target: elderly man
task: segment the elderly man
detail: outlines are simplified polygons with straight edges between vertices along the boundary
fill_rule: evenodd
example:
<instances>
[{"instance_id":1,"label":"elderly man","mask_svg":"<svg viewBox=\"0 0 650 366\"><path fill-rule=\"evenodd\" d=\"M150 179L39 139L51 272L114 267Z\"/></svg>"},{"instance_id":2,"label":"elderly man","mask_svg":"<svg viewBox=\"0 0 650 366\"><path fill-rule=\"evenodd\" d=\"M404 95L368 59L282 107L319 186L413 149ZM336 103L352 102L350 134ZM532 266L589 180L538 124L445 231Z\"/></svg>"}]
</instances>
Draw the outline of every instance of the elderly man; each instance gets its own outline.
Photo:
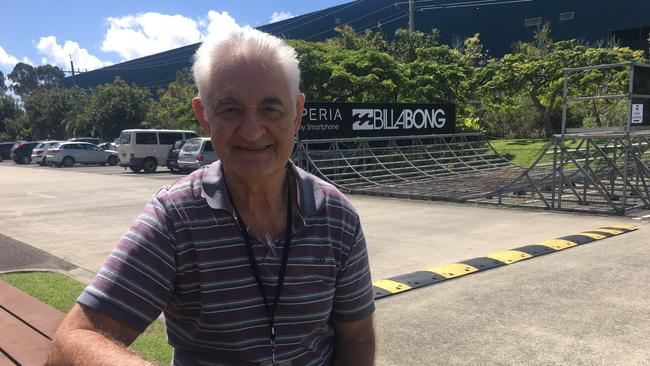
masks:
<instances>
[{"instance_id":1,"label":"elderly man","mask_svg":"<svg viewBox=\"0 0 650 366\"><path fill-rule=\"evenodd\" d=\"M87 287L56 333L49 356L48 364L111 365L149 364L126 347L164 311L169 343L174 347L174 365L372 365L374 357L373 296L366 246L358 215L344 196L332 186L296 167L289 159L301 120L305 96L299 92L300 74L295 50L277 38L249 28L205 41L196 54L193 69L200 95L191 102L202 128L210 137L221 160L161 189L118 244L92 283Z\"/></svg>"}]
</instances>

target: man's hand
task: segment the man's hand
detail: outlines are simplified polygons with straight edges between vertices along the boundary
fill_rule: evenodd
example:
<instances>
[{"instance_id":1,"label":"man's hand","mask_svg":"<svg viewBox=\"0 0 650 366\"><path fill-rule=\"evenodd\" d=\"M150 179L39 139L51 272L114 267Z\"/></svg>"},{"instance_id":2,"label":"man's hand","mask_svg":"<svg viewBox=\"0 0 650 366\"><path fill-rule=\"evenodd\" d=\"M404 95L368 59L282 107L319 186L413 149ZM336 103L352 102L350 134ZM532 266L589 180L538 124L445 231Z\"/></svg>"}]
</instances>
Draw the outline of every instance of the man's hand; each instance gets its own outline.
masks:
<instances>
[{"instance_id":1,"label":"man's hand","mask_svg":"<svg viewBox=\"0 0 650 366\"><path fill-rule=\"evenodd\" d=\"M374 365L375 343L375 337L372 316L368 316L367 318L353 322L340 322L334 321L334 326L336 334L336 339L335 344L333 366L355 365L356 366L369 366Z\"/></svg>"},{"instance_id":2,"label":"man's hand","mask_svg":"<svg viewBox=\"0 0 650 366\"><path fill-rule=\"evenodd\" d=\"M114 320L92 309L76 304L67 315L55 333L48 355L47 365L154 365L127 348L138 336L139 332L128 326Z\"/></svg>"}]
</instances>

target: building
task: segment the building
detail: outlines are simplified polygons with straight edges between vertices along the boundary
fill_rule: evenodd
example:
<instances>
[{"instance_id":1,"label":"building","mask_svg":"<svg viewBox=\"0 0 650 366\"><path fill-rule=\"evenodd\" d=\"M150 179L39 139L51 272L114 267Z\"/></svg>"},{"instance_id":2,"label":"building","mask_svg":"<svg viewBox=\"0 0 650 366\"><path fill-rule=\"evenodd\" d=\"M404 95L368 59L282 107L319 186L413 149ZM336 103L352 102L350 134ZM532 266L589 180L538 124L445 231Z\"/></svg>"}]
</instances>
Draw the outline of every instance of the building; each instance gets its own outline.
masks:
<instances>
[{"instance_id":1,"label":"building","mask_svg":"<svg viewBox=\"0 0 650 366\"><path fill-rule=\"evenodd\" d=\"M557 40L576 39L593 44L610 41L615 38L620 45L647 51L650 31L650 1L646 0L416 0L414 23L417 30L428 31L435 27L440 30L442 42L451 45L459 44L467 37L479 32L486 54L497 57L509 52L516 41L530 41L537 27L547 22L551 25L552 37ZM335 36L334 27L338 24L348 24L358 31L381 29L389 38L398 28L409 28L409 0L358 0L257 28L288 39L301 39L309 41L321 41ZM199 44L194 44L65 78L67 86L77 85L87 88L104 83L110 83L116 76L143 87L155 88L162 87L175 80L176 72L191 65L191 59Z\"/></svg>"}]
</instances>

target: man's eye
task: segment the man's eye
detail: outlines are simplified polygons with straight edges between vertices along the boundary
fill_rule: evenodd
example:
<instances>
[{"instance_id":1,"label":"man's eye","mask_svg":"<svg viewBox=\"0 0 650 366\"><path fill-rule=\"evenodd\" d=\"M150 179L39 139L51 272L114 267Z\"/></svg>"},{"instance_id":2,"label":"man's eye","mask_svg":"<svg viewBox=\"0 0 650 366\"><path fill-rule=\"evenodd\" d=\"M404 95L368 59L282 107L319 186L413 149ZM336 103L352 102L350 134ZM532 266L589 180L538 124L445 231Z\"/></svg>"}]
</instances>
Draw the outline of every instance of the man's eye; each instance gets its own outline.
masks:
<instances>
[{"instance_id":1,"label":"man's eye","mask_svg":"<svg viewBox=\"0 0 650 366\"><path fill-rule=\"evenodd\" d=\"M218 110L217 113L219 115L232 115L237 113L241 110L239 108L233 107L226 107L228 108L223 108Z\"/></svg>"},{"instance_id":2,"label":"man's eye","mask_svg":"<svg viewBox=\"0 0 650 366\"><path fill-rule=\"evenodd\" d=\"M264 110L265 113L273 117L280 117L283 113L284 112L280 109L273 107L266 107Z\"/></svg>"}]
</instances>

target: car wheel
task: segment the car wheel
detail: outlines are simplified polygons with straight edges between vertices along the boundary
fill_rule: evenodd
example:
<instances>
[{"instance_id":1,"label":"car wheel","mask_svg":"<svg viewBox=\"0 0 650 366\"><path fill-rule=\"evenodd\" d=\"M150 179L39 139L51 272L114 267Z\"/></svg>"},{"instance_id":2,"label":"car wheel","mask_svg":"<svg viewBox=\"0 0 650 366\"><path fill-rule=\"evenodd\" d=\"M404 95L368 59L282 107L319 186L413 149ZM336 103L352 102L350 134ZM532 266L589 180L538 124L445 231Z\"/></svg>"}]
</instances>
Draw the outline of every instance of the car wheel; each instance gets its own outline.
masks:
<instances>
[{"instance_id":1,"label":"car wheel","mask_svg":"<svg viewBox=\"0 0 650 366\"><path fill-rule=\"evenodd\" d=\"M131 170L135 173L139 173L142 169L142 167L138 165L136 166L129 166L130 170Z\"/></svg>"},{"instance_id":2,"label":"car wheel","mask_svg":"<svg viewBox=\"0 0 650 366\"><path fill-rule=\"evenodd\" d=\"M75 162L74 158L70 157L71 156L67 156L62 160L62 164L66 167L72 167L75 163Z\"/></svg>"},{"instance_id":3,"label":"car wheel","mask_svg":"<svg viewBox=\"0 0 650 366\"><path fill-rule=\"evenodd\" d=\"M118 163L118 158L114 155L112 155L108 157L107 164L110 166L116 166Z\"/></svg>"},{"instance_id":4,"label":"car wheel","mask_svg":"<svg viewBox=\"0 0 650 366\"><path fill-rule=\"evenodd\" d=\"M148 158L144 160L143 165L143 169L145 173L154 173L157 167L157 162L155 159L151 158Z\"/></svg>"},{"instance_id":5,"label":"car wheel","mask_svg":"<svg viewBox=\"0 0 650 366\"><path fill-rule=\"evenodd\" d=\"M24 156L20 158L20 163L23 164L30 164L31 160L31 157L28 156Z\"/></svg>"}]
</instances>

